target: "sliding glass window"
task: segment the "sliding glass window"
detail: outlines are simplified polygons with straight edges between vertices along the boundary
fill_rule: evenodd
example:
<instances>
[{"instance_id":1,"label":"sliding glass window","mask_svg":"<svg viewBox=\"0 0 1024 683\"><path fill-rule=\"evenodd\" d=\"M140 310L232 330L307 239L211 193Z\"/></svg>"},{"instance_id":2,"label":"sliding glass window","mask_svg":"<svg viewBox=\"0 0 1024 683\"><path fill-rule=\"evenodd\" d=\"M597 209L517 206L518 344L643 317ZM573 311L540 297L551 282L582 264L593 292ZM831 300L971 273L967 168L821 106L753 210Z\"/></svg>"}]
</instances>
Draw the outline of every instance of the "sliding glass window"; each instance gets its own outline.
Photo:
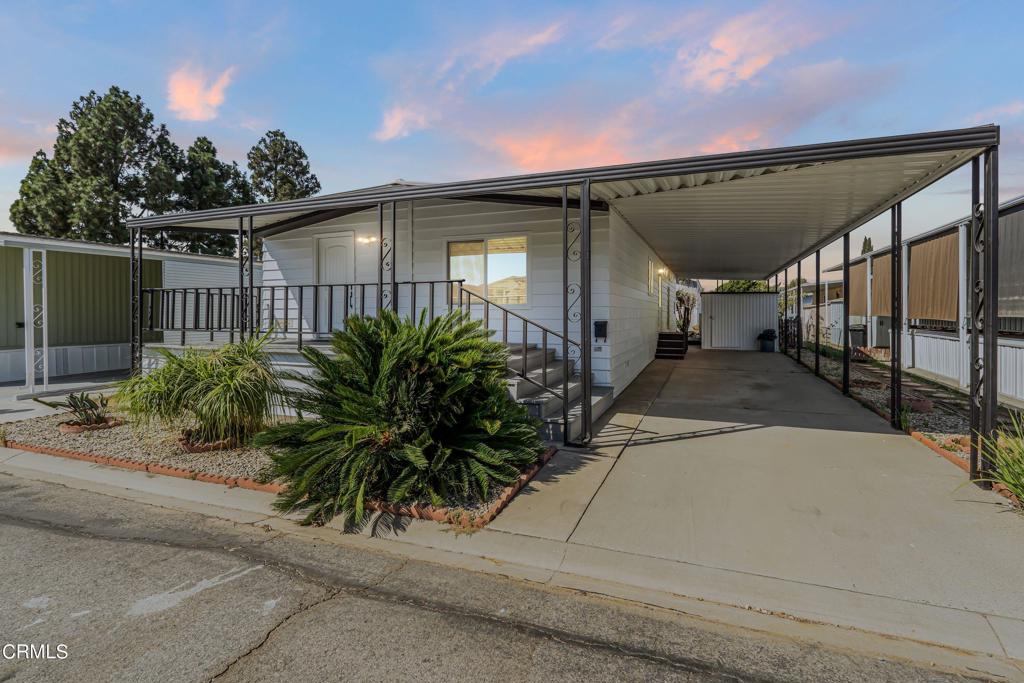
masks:
<instances>
[{"instance_id":1,"label":"sliding glass window","mask_svg":"<svg viewBox=\"0 0 1024 683\"><path fill-rule=\"evenodd\" d=\"M464 288L499 304L503 305L527 303L527 239L524 235L479 240L448 242L448 267L449 279L465 279Z\"/></svg>"}]
</instances>

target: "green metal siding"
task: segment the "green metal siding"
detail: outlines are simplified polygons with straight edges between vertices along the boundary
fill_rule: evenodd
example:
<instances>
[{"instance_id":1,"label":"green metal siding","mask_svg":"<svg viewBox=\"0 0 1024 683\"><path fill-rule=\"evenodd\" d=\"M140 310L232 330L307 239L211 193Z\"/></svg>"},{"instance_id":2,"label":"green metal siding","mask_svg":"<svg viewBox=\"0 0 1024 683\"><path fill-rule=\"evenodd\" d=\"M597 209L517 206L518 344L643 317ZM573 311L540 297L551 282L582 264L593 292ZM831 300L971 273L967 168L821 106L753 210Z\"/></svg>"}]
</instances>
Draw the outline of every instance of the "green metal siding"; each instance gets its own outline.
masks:
<instances>
[{"instance_id":1,"label":"green metal siding","mask_svg":"<svg viewBox=\"0 0 1024 683\"><path fill-rule=\"evenodd\" d=\"M127 257L55 251L47 251L47 305L49 346L85 345L129 342L129 261ZM162 280L162 262L148 261L143 264L143 287L160 287Z\"/></svg>"},{"instance_id":2,"label":"green metal siding","mask_svg":"<svg viewBox=\"0 0 1024 683\"><path fill-rule=\"evenodd\" d=\"M17 323L24 322L24 314L22 272L22 251L19 247L0 247L0 349L22 348L24 340L24 330L17 327Z\"/></svg>"}]
</instances>

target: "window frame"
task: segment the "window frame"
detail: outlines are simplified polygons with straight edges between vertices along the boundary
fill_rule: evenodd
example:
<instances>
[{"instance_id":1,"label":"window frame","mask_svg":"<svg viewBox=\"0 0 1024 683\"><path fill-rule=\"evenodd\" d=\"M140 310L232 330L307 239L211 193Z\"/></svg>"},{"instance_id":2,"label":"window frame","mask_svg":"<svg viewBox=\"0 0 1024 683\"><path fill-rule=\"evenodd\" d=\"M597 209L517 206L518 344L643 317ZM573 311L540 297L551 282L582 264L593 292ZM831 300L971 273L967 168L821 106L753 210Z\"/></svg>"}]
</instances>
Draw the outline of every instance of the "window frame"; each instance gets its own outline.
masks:
<instances>
[{"instance_id":1,"label":"window frame","mask_svg":"<svg viewBox=\"0 0 1024 683\"><path fill-rule=\"evenodd\" d=\"M512 238L523 238L526 248L526 269L525 303L493 303L511 309L530 307L532 298L531 289L533 279L532 266L532 243L531 235L525 232L513 231L509 232L478 234L470 234L444 238L444 252L446 279L452 280L450 256L450 245L454 243L475 242L482 242L484 249L483 291L486 298L490 299L488 277L488 242L492 240Z\"/></svg>"}]
</instances>

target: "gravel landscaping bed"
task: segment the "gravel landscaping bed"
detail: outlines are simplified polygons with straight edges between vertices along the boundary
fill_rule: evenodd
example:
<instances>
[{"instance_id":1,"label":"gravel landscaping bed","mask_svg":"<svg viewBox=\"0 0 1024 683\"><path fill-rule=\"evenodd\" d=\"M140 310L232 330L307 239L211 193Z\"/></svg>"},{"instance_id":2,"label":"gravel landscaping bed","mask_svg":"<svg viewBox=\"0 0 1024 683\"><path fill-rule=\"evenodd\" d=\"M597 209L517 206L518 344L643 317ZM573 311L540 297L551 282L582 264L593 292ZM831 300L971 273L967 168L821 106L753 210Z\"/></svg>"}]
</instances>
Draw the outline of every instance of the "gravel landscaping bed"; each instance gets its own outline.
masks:
<instances>
[{"instance_id":1,"label":"gravel landscaping bed","mask_svg":"<svg viewBox=\"0 0 1024 683\"><path fill-rule=\"evenodd\" d=\"M265 481L271 463L267 449L248 447L199 453L187 453L177 443L178 434L155 422L148 425L131 424L124 415L116 415L126 422L117 427L74 434L61 434L57 426L70 418L66 413L39 417L3 424L7 440L37 446L62 449L138 462L163 465L203 473ZM465 511L472 517L482 516L494 505L505 491L504 487L494 487L486 502L449 501L446 505L449 509ZM415 504L425 506L428 502L424 500Z\"/></svg>"},{"instance_id":2,"label":"gravel landscaping bed","mask_svg":"<svg viewBox=\"0 0 1024 683\"><path fill-rule=\"evenodd\" d=\"M157 423L146 425L133 424L127 421L124 425L109 429L90 431L77 434L61 434L56 427L69 418L67 414L57 414L4 424L8 440L39 446L64 449L146 463L157 464L200 472L233 477L243 477L259 480L270 463L266 450L250 447L201 453L186 453L177 442L177 434L169 431Z\"/></svg>"}]
</instances>

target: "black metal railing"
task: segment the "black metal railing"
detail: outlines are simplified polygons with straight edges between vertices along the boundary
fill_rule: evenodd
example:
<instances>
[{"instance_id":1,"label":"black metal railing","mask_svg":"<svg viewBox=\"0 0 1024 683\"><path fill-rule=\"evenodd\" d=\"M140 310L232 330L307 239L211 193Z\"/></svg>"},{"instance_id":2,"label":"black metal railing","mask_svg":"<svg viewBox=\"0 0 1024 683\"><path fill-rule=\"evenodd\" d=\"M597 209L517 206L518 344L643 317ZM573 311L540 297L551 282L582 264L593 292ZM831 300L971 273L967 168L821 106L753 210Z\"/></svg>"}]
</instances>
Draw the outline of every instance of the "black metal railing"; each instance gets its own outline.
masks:
<instances>
[{"instance_id":1,"label":"black metal railing","mask_svg":"<svg viewBox=\"0 0 1024 683\"><path fill-rule=\"evenodd\" d=\"M459 283L457 305L473 318L478 311L484 327L501 335L502 342L507 346L514 341L516 331L520 340L520 359L509 364L509 373L561 401L562 423L565 434L569 436L570 380L577 372L577 362L580 358L582 350L580 344L564 335L525 317L499 304L493 302ZM549 382L549 348L555 349L555 359L561 366L561 381L553 384ZM530 356L531 350L541 356L540 381L530 376ZM494 324L493 311L501 318L500 331ZM509 324L514 320L516 330Z\"/></svg>"},{"instance_id":2,"label":"black metal railing","mask_svg":"<svg viewBox=\"0 0 1024 683\"><path fill-rule=\"evenodd\" d=\"M509 373L561 402L563 429L569 431L570 379L578 375L582 349L578 342L487 298L465 286L464 279L396 282L283 285L263 285L242 289L235 287L147 288L141 290L141 318L143 331L164 333L164 344L169 342L167 335L179 334L182 347L188 343L230 341L243 335L270 333L275 341L293 343L300 349L306 344L326 340L336 331L345 329L349 318L376 314L378 307L418 320L422 315L430 319L457 309L478 320L508 347L519 343L520 357L509 363ZM243 330L241 309L246 297L252 297L248 301L249 318ZM549 382L549 375L556 364L561 366L561 378ZM540 356L540 368L530 368L538 352Z\"/></svg>"}]
</instances>

